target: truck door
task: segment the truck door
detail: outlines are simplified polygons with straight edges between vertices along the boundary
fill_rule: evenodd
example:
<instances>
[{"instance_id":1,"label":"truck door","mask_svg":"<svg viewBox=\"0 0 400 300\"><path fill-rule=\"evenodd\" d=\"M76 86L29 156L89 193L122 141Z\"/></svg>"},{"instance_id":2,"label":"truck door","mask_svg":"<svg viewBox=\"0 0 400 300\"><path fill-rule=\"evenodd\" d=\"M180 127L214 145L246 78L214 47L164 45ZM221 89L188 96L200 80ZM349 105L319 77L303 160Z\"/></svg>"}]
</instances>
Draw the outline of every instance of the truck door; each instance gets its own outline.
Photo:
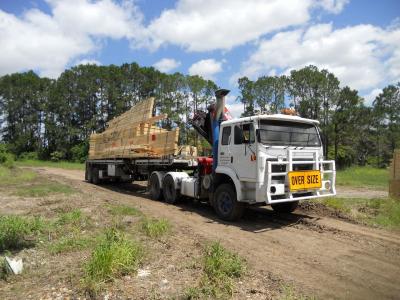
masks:
<instances>
[{"instance_id":1,"label":"truck door","mask_svg":"<svg viewBox=\"0 0 400 300\"><path fill-rule=\"evenodd\" d=\"M253 123L243 123L241 124L237 124L233 126L233 144L232 141L230 147L232 158L232 168L234 169L240 180L247 181L256 181L256 170L257 166L256 161L256 155L255 134L254 127Z\"/></svg>"},{"instance_id":2,"label":"truck door","mask_svg":"<svg viewBox=\"0 0 400 300\"><path fill-rule=\"evenodd\" d=\"M221 128L221 133L222 131L221 138L221 142L219 146L218 159L218 165L220 166L231 167L231 158L232 156L230 150L231 137L232 127L228 125Z\"/></svg>"}]
</instances>

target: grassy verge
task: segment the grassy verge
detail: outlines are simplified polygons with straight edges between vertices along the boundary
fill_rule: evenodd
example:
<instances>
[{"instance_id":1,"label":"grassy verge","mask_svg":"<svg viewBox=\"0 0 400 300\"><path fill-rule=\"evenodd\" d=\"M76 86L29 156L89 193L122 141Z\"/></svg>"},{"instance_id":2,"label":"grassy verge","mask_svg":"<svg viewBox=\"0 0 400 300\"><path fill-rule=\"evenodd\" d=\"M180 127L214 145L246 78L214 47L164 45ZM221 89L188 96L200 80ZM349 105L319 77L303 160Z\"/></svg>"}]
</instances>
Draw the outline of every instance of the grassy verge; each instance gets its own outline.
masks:
<instances>
[{"instance_id":1,"label":"grassy verge","mask_svg":"<svg viewBox=\"0 0 400 300\"><path fill-rule=\"evenodd\" d=\"M103 238L95 248L93 251L89 260L86 264L84 270L85 274L83 280L84 286L89 293L93 295L98 291L105 282L111 281L116 278L136 271L143 257L144 253L142 246L137 242L129 240L120 232L114 229L108 229Z\"/></svg>"},{"instance_id":2,"label":"grassy verge","mask_svg":"<svg viewBox=\"0 0 400 300\"><path fill-rule=\"evenodd\" d=\"M142 229L144 233L148 236L152 238L158 238L166 234L170 231L171 227L170 223L165 219L159 219L161 220L145 218L142 223Z\"/></svg>"},{"instance_id":3,"label":"grassy verge","mask_svg":"<svg viewBox=\"0 0 400 300\"><path fill-rule=\"evenodd\" d=\"M38 218L31 218L11 215L9 216L0 216L0 252L8 250L15 250L34 245L37 237L46 227L45 223L42 219Z\"/></svg>"},{"instance_id":4,"label":"grassy verge","mask_svg":"<svg viewBox=\"0 0 400 300\"><path fill-rule=\"evenodd\" d=\"M0 186L7 186L17 184L30 182L37 178L37 174L35 172L27 170L13 169L8 168L1 166L0 167Z\"/></svg>"},{"instance_id":5,"label":"grassy verge","mask_svg":"<svg viewBox=\"0 0 400 300\"><path fill-rule=\"evenodd\" d=\"M400 229L400 201L389 198L368 199L362 198L342 198L337 197L333 198L329 198L318 200L326 206L346 214L355 219L371 225L389 228L392 229Z\"/></svg>"},{"instance_id":6,"label":"grassy verge","mask_svg":"<svg viewBox=\"0 0 400 300\"><path fill-rule=\"evenodd\" d=\"M205 248L202 264L203 274L199 286L188 288L185 293L185 299L226 299L231 297L233 293L234 279L240 278L245 272L245 262L237 255L227 250L218 242L214 242Z\"/></svg>"},{"instance_id":7,"label":"grassy verge","mask_svg":"<svg viewBox=\"0 0 400 300\"><path fill-rule=\"evenodd\" d=\"M388 183L389 175L387 169L381 169L370 167L353 167L343 170L339 170L337 173L337 184L339 185L355 187L367 187L377 189L384 190L388 188Z\"/></svg>"},{"instance_id":8,"label":"grassy verge","mask_svg":"<svg viewBox=\"0 0 400 300\"><path fill-rule=\"evenodd\" d=\"M313 296L305 296L296 292L294 288L290 285L283 285L281 288L281 294L279 298L279 300L312 300L317 299Z\"/></svg>"},{"instance_id":9,"label":"grassy verge","mask_svg":"<svg viewBox=\"0 0 400 300\"><path fill-rule=\"evenodd\" d=\"M115 216L130 216L128 215L134 216L141 215L141 212L135 208L130 206L124 205L109 205L108 207L109 213Z\"/></svg>"},{"instance_id":10,"label":"grassy verge","mask_svg":"<svg viewBox=\"0 0 400 300\"><path fill-rule=\"evenodd\" d=\"M22 197L43 197L52 194L70 194L76 192L76 190L69 186L58 182L48 180L47 178L38 176L38 174L33 171L19 168L7 168L0 166L0 188L9 193L15 195Z\"/></svg>"},{"instance_id":11,"label":"grassy verge","mask_svg":"<svg viewBox=\"0 0 400 300\"><path fill-rule=\"evenodd\" d=\"M47 183L40 183L30 186L23 187L19 190L12 194L19 196L24 197L43 197L52 194L71 194L75 192L75 189L67 185L62 184L55 182L51 182Z\"/></svg>"},{"instance_id":12,"label":"grassy verge","mask_svg":"<svg viewBox=\"0 0 400 300\"><path fill-rule=\"evenodd\" d=\"M50 167L66 169L75 170L84 170L85 168L85 164L83 163L79 163L63 161L57 162L48 161L36 160L23 160L21 161L16 161L15 164L16 166L35 167Z\"/></svg>"}]
</instances>

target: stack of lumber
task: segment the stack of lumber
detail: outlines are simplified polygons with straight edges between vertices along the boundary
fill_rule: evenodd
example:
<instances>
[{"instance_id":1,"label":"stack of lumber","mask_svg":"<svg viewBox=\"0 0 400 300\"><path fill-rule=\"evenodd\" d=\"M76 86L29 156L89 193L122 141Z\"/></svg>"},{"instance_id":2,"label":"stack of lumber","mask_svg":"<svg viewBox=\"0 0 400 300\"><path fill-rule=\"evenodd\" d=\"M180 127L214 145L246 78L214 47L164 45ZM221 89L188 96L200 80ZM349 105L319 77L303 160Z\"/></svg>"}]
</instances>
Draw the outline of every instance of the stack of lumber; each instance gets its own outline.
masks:
<instances>
[{"instance_id":1,"label":"stack of lumber","mask_svg":"<svg viewBox=\"0 0 400 300\"><path fill-rule=\"evenodd\" d=\"M107 129L103 132L98 134L94 133L90 137L89 159L105 159L128 158L158 158L164 156L176 154L179 150L178 144L179 128L170 131L156 126L154 123L167 117L166 115L152 116L154 102L154 98L150 98L142 101L134 106L128 111L108 122Z\"/></svg>"},{"instance_id":2,"label":"stack of lumber","mask_svg":"<svg viewBox=\"0 0 400 300\"><path fill-rule=\"evenodd\" d=\"M400 198L400 149L396 149L394 152L393 157L389 170L389 195L392 197L396 198Z\"/></svg>"}]
</instances>

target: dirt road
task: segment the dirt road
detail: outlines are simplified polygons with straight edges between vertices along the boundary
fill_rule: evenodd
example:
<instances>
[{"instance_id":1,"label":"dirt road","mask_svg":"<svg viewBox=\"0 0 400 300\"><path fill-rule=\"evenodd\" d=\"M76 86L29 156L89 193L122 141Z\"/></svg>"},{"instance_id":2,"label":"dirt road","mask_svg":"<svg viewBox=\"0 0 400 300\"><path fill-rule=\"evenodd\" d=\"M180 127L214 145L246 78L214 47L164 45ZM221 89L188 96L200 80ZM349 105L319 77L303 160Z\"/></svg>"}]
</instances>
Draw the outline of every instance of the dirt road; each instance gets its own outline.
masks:
<instances>
[{"instance_id":1,"label":"dirt road","mask_svg":"<svg viewBox=\"0 0 400 300\"><path fill-rule=\"evenodd\" d=\"M292 284L299 290L322 299L332 298L337 299L400 299L400 233L384 231L300 211L290 215L280 216L266 208L250 209L242 221L235 223L225 223L217 219L209 206L194 201L175 206L150 200L145 192L143 185L130 184L115 186L94 186L83 181L84 171L41 168L39 172L50 174L59 180L67 179L84 193L103 199L122 204L133 204L149 215L167 218L177 227L184 228L187 233L200 236L212 240L220 240L225 246L235 250L247 260L251 268L262 274L269 274Z\"/></svg>"}]
</instances>

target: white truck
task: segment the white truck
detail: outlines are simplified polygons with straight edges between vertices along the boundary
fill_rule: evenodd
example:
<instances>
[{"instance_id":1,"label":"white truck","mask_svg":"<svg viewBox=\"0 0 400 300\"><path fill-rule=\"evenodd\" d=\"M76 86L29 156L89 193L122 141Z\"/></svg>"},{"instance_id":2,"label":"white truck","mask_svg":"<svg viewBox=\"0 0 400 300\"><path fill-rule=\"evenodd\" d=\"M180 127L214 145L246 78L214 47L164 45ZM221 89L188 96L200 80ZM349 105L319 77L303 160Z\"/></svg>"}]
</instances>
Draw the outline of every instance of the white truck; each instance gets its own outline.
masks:
<instances>
[{"instance_id":1,"label":"white truck","mask_svg":"<svg viewBox=\"0 0 400 300\"><path fill-rule=\"evenodd\" d=\"M86 161L87 173L91 178L92 169L108 171L107 176L119 176L123 178L147 178L151 198L158 200L164 199L167 203L175 203L183 197L207 201L211 204L221 219L231 221L239 219L247 205L271 205L275 211L289 213L295 210L300 200L331 196L335 196L335 161L324 160L322 143L317 121L285 114L259 115L224 121L225 96L229 91L220 89L216 92L217 104L210 109L208 114L203 113L203 117L192 122L193 127L211 143L214 157L200 157L195 160L183 160L176 157L154 160L149 159L124 161L107 160L101 161Z\"/></svg>"},{"instance_id":2,"label":"white truck","mask_svg":"<svg viewBox=\"0 0 400 300\"><path fill-rule=\"evenodd\" d=\"M209 118L214 125L211 135L206 133L205 126L193 126L202 131L202 135L209 140L212 145L215 159L209 158L199 158L197 168L191 177L187 172L177 172L153 171L149 180L149 188L151 197L155 199L163 198L170 203L174 203L182 196L209 201L220 218L229 221L239 219L247 205L271 205L274 210L288 213L295 210L300 200L331 196L335 196L335 161L324 160L322 144L317 121L284 114L260 115L225 121L221 121L224 109L224 97L230 91L220 90L216 92L217 100L217 106L214 110L214 115Z\"/></svg>"}]
</instances>

